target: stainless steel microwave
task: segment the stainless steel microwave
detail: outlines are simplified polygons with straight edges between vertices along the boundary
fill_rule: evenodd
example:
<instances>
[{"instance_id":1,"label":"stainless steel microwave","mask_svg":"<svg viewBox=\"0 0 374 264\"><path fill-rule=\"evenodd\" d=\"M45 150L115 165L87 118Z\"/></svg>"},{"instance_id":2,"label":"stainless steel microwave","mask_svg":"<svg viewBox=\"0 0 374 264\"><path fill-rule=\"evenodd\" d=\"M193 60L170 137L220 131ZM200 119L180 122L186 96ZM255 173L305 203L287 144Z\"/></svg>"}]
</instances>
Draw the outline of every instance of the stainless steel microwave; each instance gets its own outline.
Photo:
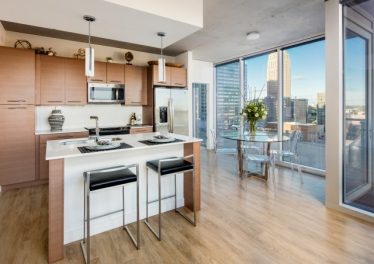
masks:
<instances>
[{"instance_id":1,"label":"stainless steel microwave","mask_svg":"<svg viewBox=\"0 0 374 264\"><path fill-rule=\"evenodd\" d=\"M125 85L121 84L117 84L97 83L88 83L88 103L104 103L108 104L113 103L125 103Z\"/></svg>"}]
</instances>

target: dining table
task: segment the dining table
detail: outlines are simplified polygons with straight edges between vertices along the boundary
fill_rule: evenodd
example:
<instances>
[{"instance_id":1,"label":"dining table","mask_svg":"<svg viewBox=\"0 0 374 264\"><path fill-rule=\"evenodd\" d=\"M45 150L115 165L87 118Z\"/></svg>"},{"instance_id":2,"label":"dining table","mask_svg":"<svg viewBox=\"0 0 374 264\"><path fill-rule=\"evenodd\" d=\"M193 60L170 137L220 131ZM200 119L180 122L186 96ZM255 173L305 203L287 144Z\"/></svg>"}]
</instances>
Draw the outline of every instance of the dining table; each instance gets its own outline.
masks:
<instances>
[{"instance_id":1,"label":"dining table","mask_svg":"<svg viewBox=\"0 0 374 264\"><path fill-rule=\"evenodd\" d=\"M244 163L245 159L243 149L243 144L246 143L250 144L261 143L263 144L263 155L267 156L269 160L273 157L270 156L272 155L271 151L272 143L283 142L289 141L290 139L289 137L284 135L280 135L276 132L261 131L257 131L254 133L243 132L238 130L239 131L234 131L223 133L223 138L236 141L237 150L238 173L241 178L245 178L249 176L257 177L267 181L269 177L269 162L265 162L264 165L263 173L253 172L244 169Z\"/></svg>"}]
</instances>

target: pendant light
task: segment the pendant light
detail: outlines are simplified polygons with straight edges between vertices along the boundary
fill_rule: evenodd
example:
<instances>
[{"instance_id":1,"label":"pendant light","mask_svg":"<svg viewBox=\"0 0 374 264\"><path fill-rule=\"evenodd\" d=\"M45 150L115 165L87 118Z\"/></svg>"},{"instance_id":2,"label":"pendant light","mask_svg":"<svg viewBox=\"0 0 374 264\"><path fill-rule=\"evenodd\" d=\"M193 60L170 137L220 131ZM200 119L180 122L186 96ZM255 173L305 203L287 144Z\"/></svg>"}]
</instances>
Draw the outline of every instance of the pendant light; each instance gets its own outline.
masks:
<instances>
[{"instance_id":1,"label":"pendant light","mask_svg":"<svg viewBox=\"0 0 374 264\"><path fill-rule=\"evenodd\" d=\"M89 47L85 49L85 72L87 77L91 77L94 76L94 50L95 49L91 48L91 37L90 26L92 21L93 23L96 19L95 17L88 15L86 15L82 18L88 22L88 41Z\"/></svg>"},{"instance_id":2,"label":"pendant light","mask_svg":"<svg viewBox=\"0 0 374 264\"><path fill-rule=\"evenodd\" d=\"M158 32L157 34L161 39L161 47L160 52L161 57L158 60L158 81L161 82L166 82L166 77L165 60L163 54L163 37L167 36L166 35L166 33L162 32Z\"/></svg>"}]
</instances>

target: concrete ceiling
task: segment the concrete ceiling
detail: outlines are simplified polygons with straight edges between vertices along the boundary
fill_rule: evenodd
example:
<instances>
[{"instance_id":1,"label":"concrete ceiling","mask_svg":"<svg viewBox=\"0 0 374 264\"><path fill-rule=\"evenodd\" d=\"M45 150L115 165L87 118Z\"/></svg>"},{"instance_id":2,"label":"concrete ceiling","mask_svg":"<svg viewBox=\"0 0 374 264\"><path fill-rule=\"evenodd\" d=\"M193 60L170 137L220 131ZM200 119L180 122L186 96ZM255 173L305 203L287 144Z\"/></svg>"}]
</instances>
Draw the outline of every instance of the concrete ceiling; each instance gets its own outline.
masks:
<instances>
[{"instance_id":1,"label":"concrete ceiling","mask_svg":"<svg viewBox=\"0 0 374 264\"><path fill-rule=\"evenodd\" d=\"M204 0L204 28L197 32L169 46L167 49L170 53L177 53L184 50L192 50L193 58L199 60L214 62L219 62L240 56L264 50L288 43L324 33L324 0L266 0L262 1L254 0ZM246 40L246 33L252 31L259 31L261 35L260 39L253 41Z\"/></svg>"}]
</instances>

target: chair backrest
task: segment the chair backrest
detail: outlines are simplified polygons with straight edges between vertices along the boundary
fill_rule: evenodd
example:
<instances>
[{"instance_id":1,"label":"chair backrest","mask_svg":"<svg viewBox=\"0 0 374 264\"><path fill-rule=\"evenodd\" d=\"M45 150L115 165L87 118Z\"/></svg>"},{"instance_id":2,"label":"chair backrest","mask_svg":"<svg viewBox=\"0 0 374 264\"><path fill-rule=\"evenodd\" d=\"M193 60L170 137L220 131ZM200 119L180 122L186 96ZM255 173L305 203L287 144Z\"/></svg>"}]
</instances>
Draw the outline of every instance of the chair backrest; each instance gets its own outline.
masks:
<instances>
[{"instance_id":1,"label":"chair backrest","mask_svg":"<svg viewBox=\"0 0 374 264\"><path fill-rule=\"evenodd\" d=\"M210 129L210 133L212 140L213 145L213 149L216 153L217 148L216 137L216 131L214 129Z\"/></svg>"},{"instance_id":2,"label":"chair backrest","mask_svg":"<svg viewBox=\"0 0 374 264\"><path fill-rule=\"evenodd\" d=\"M296 153L297 149L297 145L298 143L302 138L302 132L298 130L293 130L290 136L290 147L289 151L293 153Z\"/></svg>"}]
</instances>

